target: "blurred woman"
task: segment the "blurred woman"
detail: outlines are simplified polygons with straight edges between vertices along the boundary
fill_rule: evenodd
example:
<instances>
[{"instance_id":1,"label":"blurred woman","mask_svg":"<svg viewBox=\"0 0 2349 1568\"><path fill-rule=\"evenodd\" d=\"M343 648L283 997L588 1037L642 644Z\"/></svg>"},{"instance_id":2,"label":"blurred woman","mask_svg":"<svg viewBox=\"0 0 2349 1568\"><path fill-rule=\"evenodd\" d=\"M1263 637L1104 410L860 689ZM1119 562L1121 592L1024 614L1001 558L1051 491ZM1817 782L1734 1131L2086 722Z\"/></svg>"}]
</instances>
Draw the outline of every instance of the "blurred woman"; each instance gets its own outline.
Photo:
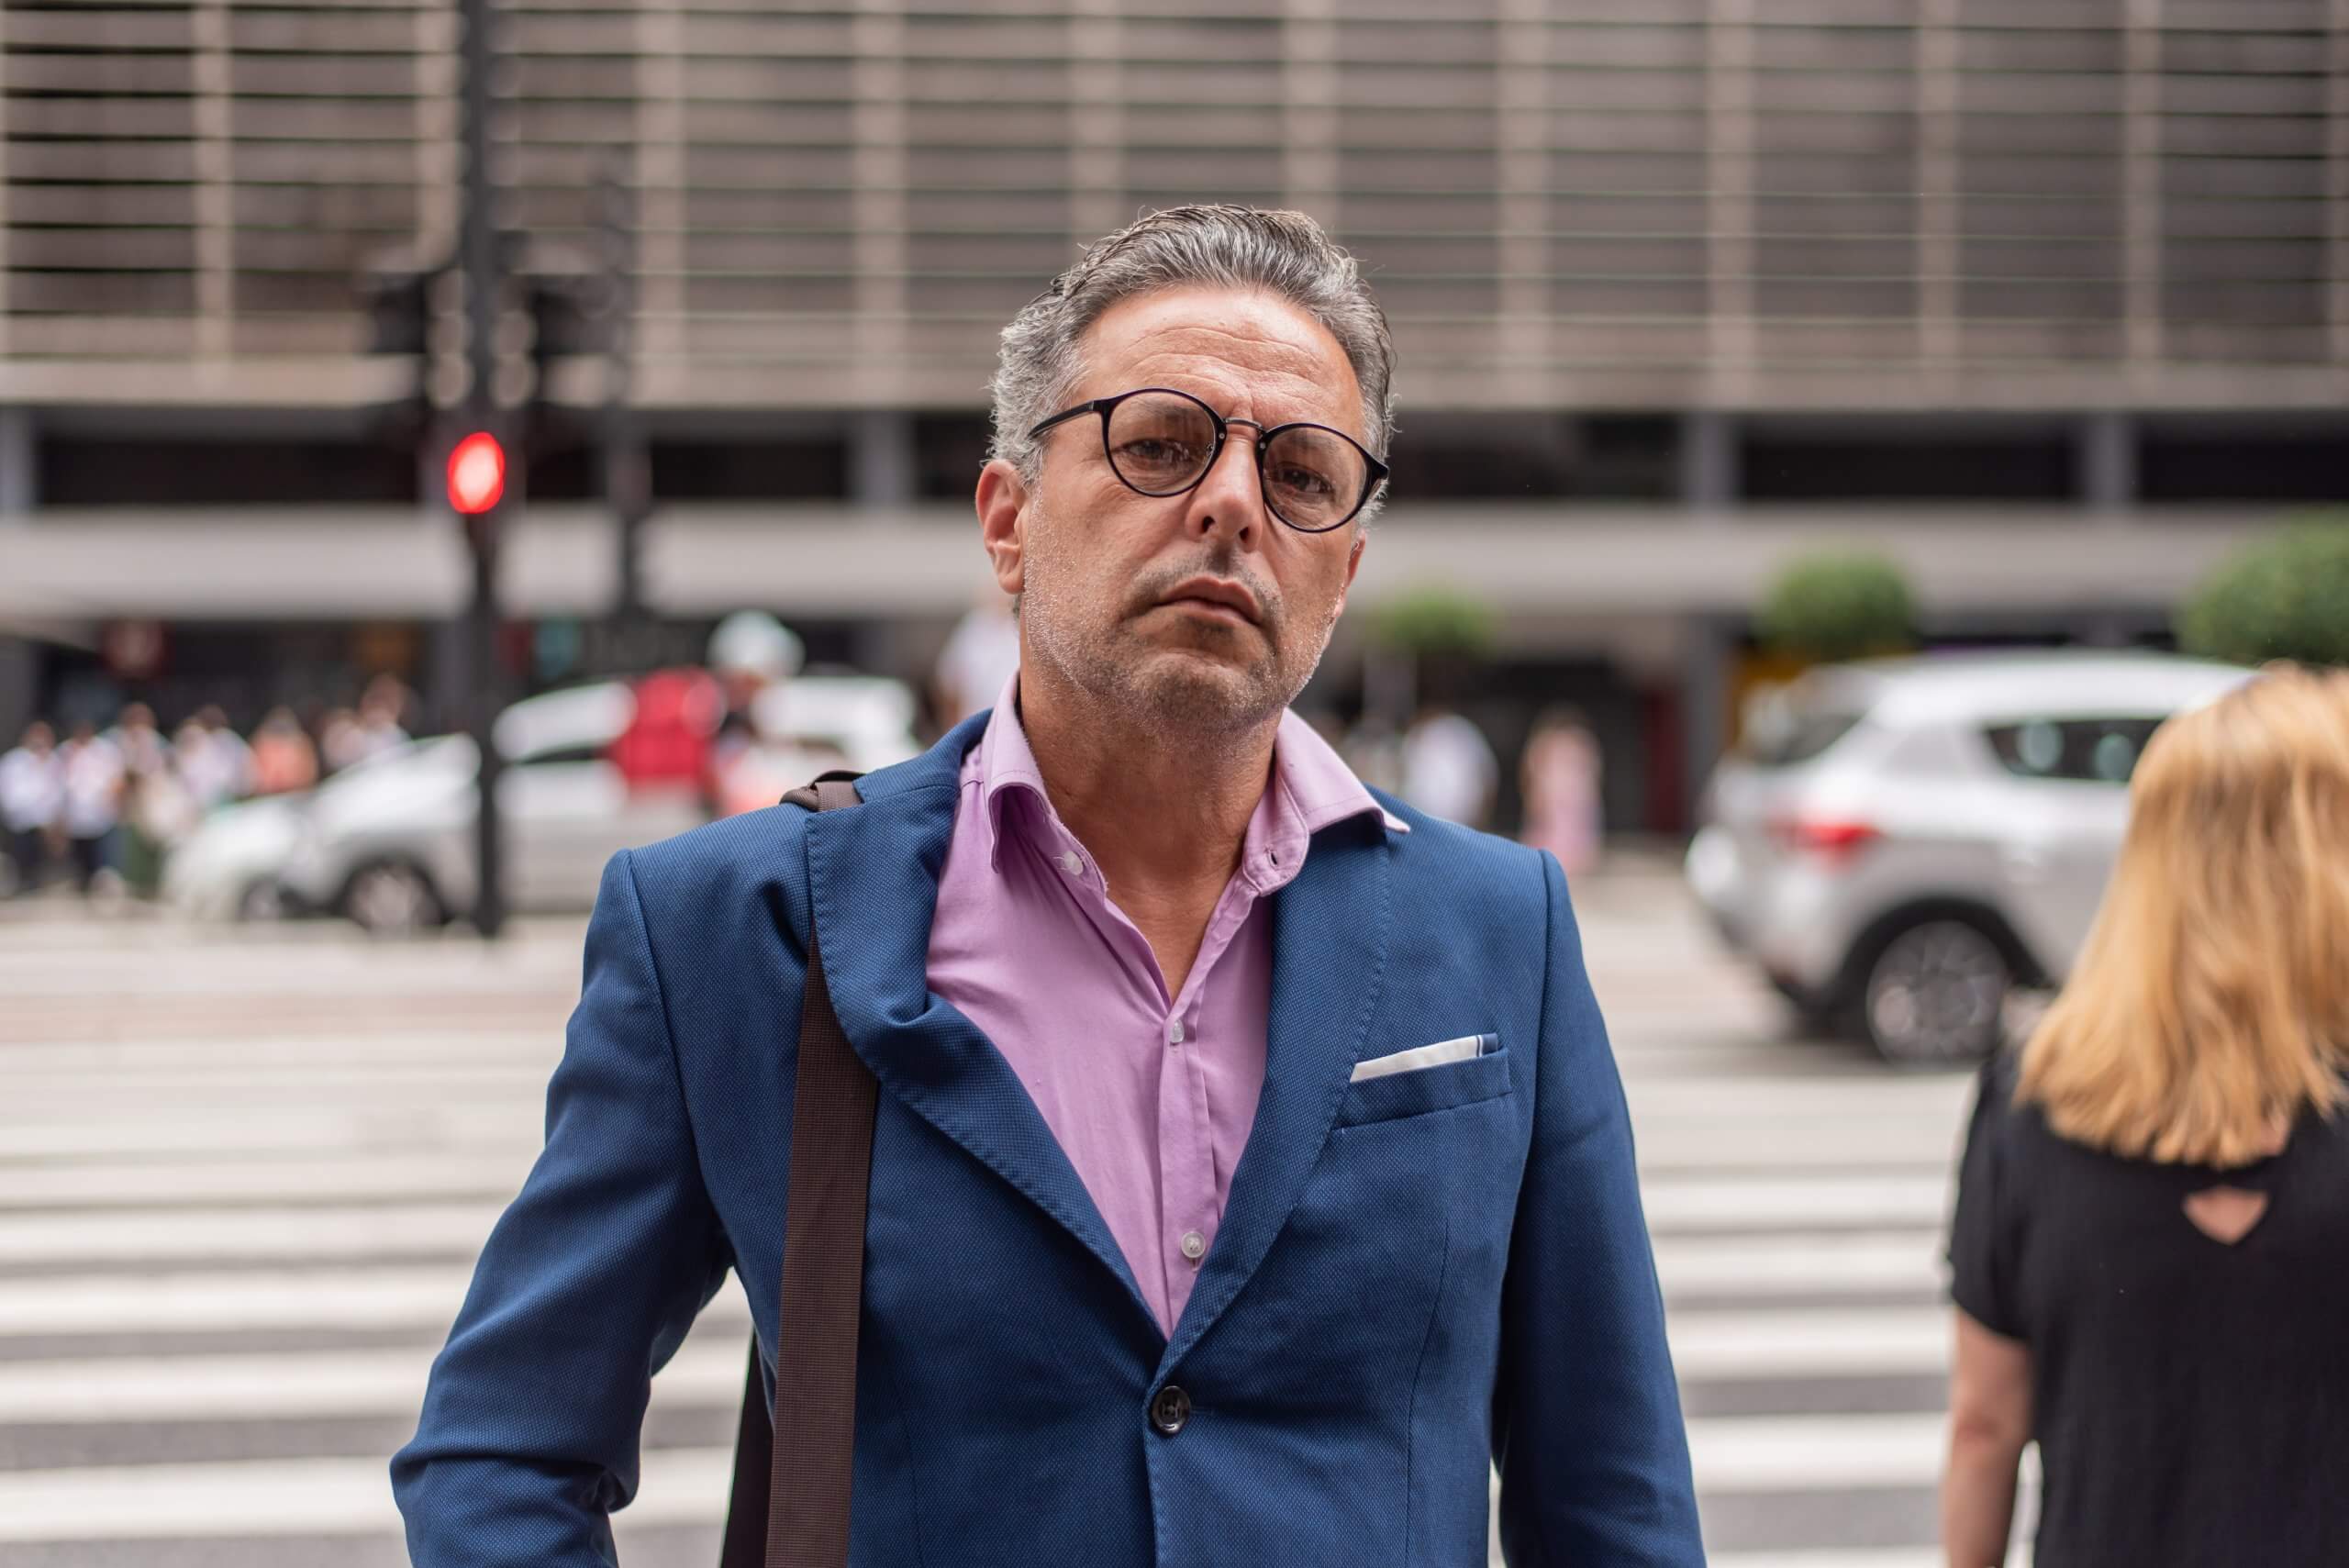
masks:
<instances>
[{"instance_id":1,"label":"blurred woman","mask_svg":"<svg viewBox=\"0 0 2349 1568\"><path fill-rule=\"evenodd\" d=\"M1593 868L1603 843L1602 755L1598 742L1578 710L1553 706L1539 717L1527 741L1520 764L1520 785L1524 814L1520 842L1553 851L1570 879Z\"/></svg>"},{"instance_id":2,"label":"blurred woman","mask_svg":"<svg viewBox=\"0 0 2349 1568\"><path fill-rule=\"evenodd\" d=\"M291 708L281 706L271 710L255 734L250 748L253 791L261 795L283 794L311 788L318 780L318 752Z\"/></svg>"},{"instance_id":3,"label":"blurred woman","mask_svg":"<svg viewBox=\"0 0 2349 1568\"><path fill-rule=\"evenodd\" d=\"M2340 1116L2349 1075L2349 675L2277 667L2211 706L2174 718L2155 734L2134 775L2132 825L2097 923L2071 981L2021 1054L1986 1070L1963 1163L1951 1240L1956 1329L1943 1536L1952 1568L2004 1562L2023 1446L2037 1441L2043 1482L2036 1568L2337 1565L2349 1549L2349 1134Z\"/></svg>"}]
</instances>

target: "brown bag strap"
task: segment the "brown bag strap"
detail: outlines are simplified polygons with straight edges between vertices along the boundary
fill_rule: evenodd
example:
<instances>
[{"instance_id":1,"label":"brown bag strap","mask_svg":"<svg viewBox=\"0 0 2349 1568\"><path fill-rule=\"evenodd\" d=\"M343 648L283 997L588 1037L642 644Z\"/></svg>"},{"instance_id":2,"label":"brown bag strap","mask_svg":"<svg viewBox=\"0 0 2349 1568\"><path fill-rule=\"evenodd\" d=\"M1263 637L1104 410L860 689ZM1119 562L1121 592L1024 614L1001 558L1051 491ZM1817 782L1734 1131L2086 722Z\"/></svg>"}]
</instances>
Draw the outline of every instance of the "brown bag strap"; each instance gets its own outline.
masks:
<instances>
[{"instance_id":1,"label":"brown bag strap","mask_svg":"<svg viewBox=\"0 0 2349 1568\"><path fill-rule=\"evenodd\" d=\"M855 1387L866 1203L878 1084L851 1047L831 1004L811 919L796 1078L774 1404L771 1415L763 1409L759 1342L752 1337L720 1568L847 1568L852 1471ZM853 773L832 773L783 798L821 812L857 805Z\"/></svg>"}]
</instances>

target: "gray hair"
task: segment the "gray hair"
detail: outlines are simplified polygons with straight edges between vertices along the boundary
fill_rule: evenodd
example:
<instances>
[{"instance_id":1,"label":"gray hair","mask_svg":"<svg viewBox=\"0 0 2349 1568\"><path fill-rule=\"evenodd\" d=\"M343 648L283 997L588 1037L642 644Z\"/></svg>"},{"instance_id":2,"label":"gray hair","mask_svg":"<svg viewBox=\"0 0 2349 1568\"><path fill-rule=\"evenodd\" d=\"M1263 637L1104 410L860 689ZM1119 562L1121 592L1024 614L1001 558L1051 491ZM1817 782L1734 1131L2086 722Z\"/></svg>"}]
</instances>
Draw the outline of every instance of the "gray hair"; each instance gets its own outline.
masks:
<instances>
[{"instance_id":1,"label":"gray hair","mask_svg":"<svg viewBox=\"0 0 2349 1568\"><path fill-rule=\"evenodd\" d=\"M991 384L993 432L989 456L1008 461L1032 485L1040 476L1041 444L1027 432L1060 409L1081 374L1080 343L1087 330L1109 307L1129 298L1186 284L1263 290L1288 301L1328 329L1346 353L1361 387L1365 446L1384 457L1393 430L1393 350L1386 316L1354 259L1305 213L1216 204L1176 206L1150 214L1097 242L1044 293L1020 310L1002 332L998 364Z\"/></svg>"}]
</instances>

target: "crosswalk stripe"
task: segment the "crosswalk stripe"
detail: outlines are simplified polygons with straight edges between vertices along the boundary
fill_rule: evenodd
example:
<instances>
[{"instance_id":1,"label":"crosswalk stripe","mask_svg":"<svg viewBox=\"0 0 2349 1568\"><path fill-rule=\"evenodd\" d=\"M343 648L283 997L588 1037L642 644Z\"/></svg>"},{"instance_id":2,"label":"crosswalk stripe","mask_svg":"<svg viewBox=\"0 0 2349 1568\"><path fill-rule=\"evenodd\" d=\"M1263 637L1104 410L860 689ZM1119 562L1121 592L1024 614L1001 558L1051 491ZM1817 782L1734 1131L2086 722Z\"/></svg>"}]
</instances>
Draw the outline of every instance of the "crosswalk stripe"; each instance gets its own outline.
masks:
<instances>
[{"instance_id":1,"label":"crosswalk stripe","mask_svg":"<svg viewBox=\"0 0 2349 1568\"><path fill-rule=\"evenodd\" d=\"M384 1350L113 1358L0 1363L0 1425L206 1418L234 1420L313 1417L414 1416L421 1407L432 1351L415 1348ZM744 1341L713 1328L695 1335L651 1383L656 1405L701 1404L739 1399L743 1378Z\"/></svg>"},{"instance_id":2,"label":"crosswalk stripe","mask_svg":"<svg viewBox=\"0 0 2349 1568\"><path fill-rule=\"evenodd\" d=\"M31 1278L11 1282L0 1294L0 1337L222 1331L306 1327L356 1329L443 1325L452 1320L466 1286L467 1273L454 1268L373 1268L335 1271L260 1271Z\"/></svg>"},{"instance_id":3,"label":"crosswalk stripe","mask_svg":"<svg viewBox=\"0 0 2349 1568\"><path fill-rule=\"evenodd\" d=\"M41 1542L100 1540L295 1536L396 1535L402 1526L391 1496L387 1460L328 1458L0 1473L0 1541ZM731 1473L731 1453L724 1449L651 1450L643 1454L640 1496L616 1519L633 1525L707 1523L720 1517Z\"/></svg>"},{"instance_id":4,"label":"crosswalk stripe","mask_svg":"<svg viewBox=\"0 0 2349 1568\"><path fill-rule=\"evenodd\" d=\"M8 1096L20 1112L49 1106L160 1104L234 1106L256 1095L300 1104L331 1104L342 1098L326 1092L408 1093L425 1098L486 1093L532 1093L545 1086L549 1068L535 1064L376 1062L331 1066L296 1075L241 1069L228 1062L216 1069L133 1074L116 1081L64 1073L20 1074L7 1085Z\"/></svg>"},{"instance_id":5,"label":"crosswalk stripe","mask_svg":"<svg viewBox=\"0 0 2349 1568\"><path fill-rule=\"evenodd\" d=\"M477 1251L499 1214L501 1205L475 1203L407 1207L262 1207L176 1214L157 1211L0 1216L0 1263L71 1262L100 1260L164 1262L228 1256L309 1261L414 1253Z\"/></svg>"},{"instance_id":6,"label":"crosswalk stripe","mask_svg":"<svg viewBox=\"0 0 2349 1568\"><path fill-rule=\"evenodd\" d=\"M1885 1117L1935 1118L1946 1129L1967 1108L1974 1086L1970 1077L1755 1078L1732 1084L1709 1076L1636 1080L1627 1091L1635 1122L1656 1117L1717 1116L1731 1110L1762 1126L1831 1117L1858 1121Z\"/></svg>"},{"instance_id":7,"label":"crosswalk stripe","mask_svg":"<svg viewBox=\"0 0 2349 1568\"><path fill-rule=\"evenodd\" d=\"M1634 1129L1638 1157L1642 1166L1749 1167L1776 1165L1846 1166L1857 1169L1908 1165L1954 1170L1958 1145L1954 1129L1932 1117L1887 1117L1852 1120L1800 1118L1786 1124L1758 1125L1745 1118L1724 1116L1669 1118L1634 1113Z\"/></svg>"},{"instance_id":8,"label":"crosswalk stripe","mask_svg":"<svg viewBox=\"0 0 2349 1568\"><path fill-rule=\"evenodd\" d=\"M251 1155L268 1152L491 1146L538 1149L543 1135L543 1107L536 1100L395 1107L346 1101L323 1108L288 1111L275 1107L229 1118L194 1117L169 1109L114 1112L102 1120L46 1118L40 1121L0 1126L0 1165L70 1164L177 1156L194 1161L223 1154Z\"/></svg>"},{"instance_id":9,"label":"crosswalk stripe","mask_svg":"<svg viewBox=\"0 0 2349 1568\"><path fill-rule=\"evenodd\" d=\"M13 1173L0 1186L0 1210L78 1207L188 1206L275 1200L295 1192L308 1200L508 1198L518 1189L535 1156L519 1150L495 1152L425 1151L354 1152L338 1156L195 1163L180 1161L50 1166Z\"/></svg>"},{"instance_id":10,"label":"crosswalk stripe","mask_svg":"<svg viewBox=\"0 0 2349 1568\"><path fill-rule=\"evenodd\" d=\"M296 1328L340 1329L449 1328L462 1305L472 1273L467 1266L189 1272L111 1275L33 1277L9 1282L0 1292L0 1340L35 1336L221 1332ZM704 1310L703 1318L745 1319L739 1291L725 1290Z\"/></svg>"},{"instance_id":11,"label":"crosswalk stripe","mask_svg":"<svg viewBox=\"0 0 2349 1568\"><path fill-rule=\"evenodd\" d=\"M1837 1490L1862 1487L1932 1485L1938 1475L1945 1438L1945 1421L1939 1414L1904 1413L1808 1417L1742 1417L1688 1421L1692 1466L1709 1488L1720 1491Z\"/></svg>"},{"instance_id":12,"label":"crosswalk stripe","mask_svg":"<svg viewBox=\"0 0 2349 1568\"><path fill-rule=\"evenodd\" d=\"M1796 1220L1812 1225L1844 1224L1926 1227L1939 1223L1947 1213L1949 1184L1943 1176L1858 1173L1810 1178L1778 1177L1657 1175L1642 1183L1642 1196L1651 1229L1660 1233L1703 1227L1742 1227Z\"/></svg>"},{"instance_id":13,"label":"crosswalk stripe","mask_svg":"<svg viewBox=\"0 0 2349 1568\"><path fill-rule=\"evenodd\" d=\"M16 1081L87 1078L102 1073L208 1073L220 1068L277 1072L302 1078L319 1066L353 1066L385 1061L411 1065L489 1062L549 1071L561 1056L562 1042L560 1024L551 1029L480 1031L402 1030L363 1035L321 1031L302 1036L229 1040L146 1036L137 1040L78 1041L17 1040L0 1048L0 1093Z\"/></svg>"},{"instance_id":14,"label":"crosswalk stripe","mask_svg":"<svg viewBox=\"0 0 2349 1568\"><path fill-rule=\"evenodd\" d=\"M1836 1232L1776 1231L1765 1237L1656 1237L1653 1245L1656 1264L1667 1295L1702 1293L1762 1300L1776 1296L1841 1290L1939 1290L1943 1281L1941 1230L1922 1228L1899 1230Z\"/></svg>"},{"instance_id":15,"label":"crosswalk stripe","mask_svg":"<svg viewBox=\"0 0 2349 1568\"><path fill-rule=\"evenodd\" d=\"M1795 1375L1930 1374L1946 1371L1952 1329L1947 1308L1863 1310L1678 1312L1672 1316L1670 1340L1675 1367L1684 1380L1759 1379Z\"/></svg>"}]
</instances>

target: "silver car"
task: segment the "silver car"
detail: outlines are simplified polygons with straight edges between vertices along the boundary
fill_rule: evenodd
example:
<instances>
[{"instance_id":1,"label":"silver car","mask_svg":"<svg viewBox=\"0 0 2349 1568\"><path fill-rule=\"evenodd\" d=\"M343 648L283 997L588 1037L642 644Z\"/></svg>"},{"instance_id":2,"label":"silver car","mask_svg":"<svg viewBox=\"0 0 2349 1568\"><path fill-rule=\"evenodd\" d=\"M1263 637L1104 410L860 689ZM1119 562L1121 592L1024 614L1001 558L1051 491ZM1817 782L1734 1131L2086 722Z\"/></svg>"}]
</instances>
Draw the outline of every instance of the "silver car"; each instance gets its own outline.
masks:
<instances>
[{"instance_id":1,"label":"silver car","mask_svg":"<svg viewBox=\"0 0 2349 1568\"><path fill-rule=\"evenodd\" d=\"M476 897L475 834L479 797L478 756L471 738L457 734L417 741L321 786L307 805L278 883L289 907L340 912L376 933L406 933L469 913ZM592 905L604 865L615 852L681 833L708 819L697 784L631 787L610 751L635 715L636 698L629 683L603 682L530 697L499 714L492 736L507 763L497 791L507 831L502 846L507 897L521 911L582 910ZM899 682L872 676L805 674L790 682L791 695L763 705L761 723L772 726L789 759L764 803L822 766L880 767L915 754L911 693Z\"/></svg>"},{"instance_id":2,"label":"silver car","mask_svg":"<svg viewBox=\"0 0 2349 1568\"><path fill-rule=\"evenodd\" d=\"M2210 702L2250 677L2251 671L2154 653L1947 654L1820 668L1763 700L1748 717L1746 738L1710 780L1686 865L1688 882L1731 946L1749 955L1815 1028L1858 1034L1894 1062L1941 1065L1977 1059L1998 1045L2011 993L2059 984L2076 957L2095 915L2128 821L2127 784L2147 740L2169 715Z\"/></svg>"}]
</instances>

